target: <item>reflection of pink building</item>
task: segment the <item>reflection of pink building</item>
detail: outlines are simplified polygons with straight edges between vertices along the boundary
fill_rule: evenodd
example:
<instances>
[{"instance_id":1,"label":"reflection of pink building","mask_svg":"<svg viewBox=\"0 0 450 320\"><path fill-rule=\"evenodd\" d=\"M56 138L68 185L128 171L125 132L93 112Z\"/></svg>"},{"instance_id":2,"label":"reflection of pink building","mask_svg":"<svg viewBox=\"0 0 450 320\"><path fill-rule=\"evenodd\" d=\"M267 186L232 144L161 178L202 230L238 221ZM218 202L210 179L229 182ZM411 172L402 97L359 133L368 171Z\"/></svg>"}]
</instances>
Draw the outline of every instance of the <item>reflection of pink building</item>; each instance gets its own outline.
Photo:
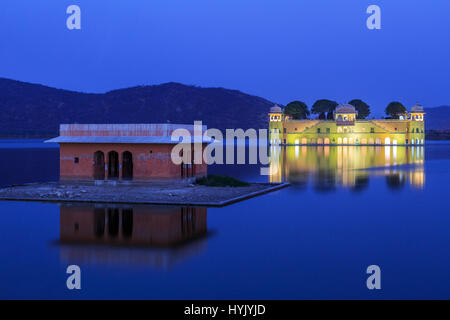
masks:
<instances>
[{"instance_id":1,"label":"reflection of pink building","mask_svg":"<svg viewBox=\"0 0 450 320\"><path fill-rule=\"evenodd\" d=\"M172 179L186 178L205 175L207 171L206 163L198 164L175 164L171 159L171 152L173 148L180 140L172 141L171 137L173 132L178 129L183 129L191 134L192 139L183 141L191 144L191 158L194 154L193 140L194 134L201 135L207 128L203 126L200 133L195 133L193 125L167 124L61 124L60 129L60 136L46 142L60 143L60 176L62 180L139 180ZM205 147L205 143L199 138L202 143L201 150Z\"/></svg>"},{"instance_id":2,"label":"reflection of pink building","mask_svg":"<svg viewBox=\"0 0 450 320\"><path fill-rule=\"evenodd\" d=\"M180 245L186 242L207 235L207 208L181 207L140 206L126 207L106 207L98 205L93 206L87 205L60 205L60 242L66 244L98 244L132 246L164 247Z\"/></svg>"}]
</instances>

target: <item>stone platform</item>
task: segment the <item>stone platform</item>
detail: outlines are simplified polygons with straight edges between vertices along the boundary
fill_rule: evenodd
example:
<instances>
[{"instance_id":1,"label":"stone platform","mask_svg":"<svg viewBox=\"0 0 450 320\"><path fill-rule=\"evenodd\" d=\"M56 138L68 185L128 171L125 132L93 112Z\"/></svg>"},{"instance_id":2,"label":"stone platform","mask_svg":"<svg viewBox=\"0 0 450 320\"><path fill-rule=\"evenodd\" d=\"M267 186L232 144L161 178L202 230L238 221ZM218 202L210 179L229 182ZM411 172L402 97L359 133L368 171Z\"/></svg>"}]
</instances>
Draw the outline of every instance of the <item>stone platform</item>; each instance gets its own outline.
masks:
<instances>
[{"instance_id":1,"label":"stone platform","mask_svg":"<svg viewBox=\"0 0 450 320\"><path fill-rule=\"evenodd\" d=\"M114 185L104 184L100 185L68 183L64 184L56 183L36 183L12 186L0 189L0 200L25 201L66 202L144 204L220 207L289 186L289 183L272 184L268 183L252 183L248 186L242 187L214 187L191 184L178 184L171 182L162 182L143 184L120 184Z\"/></svg>"}]
</instances>

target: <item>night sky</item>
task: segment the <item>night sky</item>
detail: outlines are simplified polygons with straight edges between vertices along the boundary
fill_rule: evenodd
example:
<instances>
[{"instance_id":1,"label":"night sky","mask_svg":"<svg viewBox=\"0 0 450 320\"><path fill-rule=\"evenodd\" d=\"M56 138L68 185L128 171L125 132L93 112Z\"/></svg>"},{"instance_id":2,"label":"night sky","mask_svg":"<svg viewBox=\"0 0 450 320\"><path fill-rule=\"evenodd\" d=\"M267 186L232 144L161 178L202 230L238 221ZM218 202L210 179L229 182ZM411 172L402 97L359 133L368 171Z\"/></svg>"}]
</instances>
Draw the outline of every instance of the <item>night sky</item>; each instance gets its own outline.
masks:
<instances>
[{"instance_id":1,"label":"night sky","mask_svg":"<svg viewBox=\"0 0 450 320\"><path fill-rule=\"evenodd\" d=\"M316 99L325 98L343 102L359 97L371 105L375 115L379 115L389 101L399 100L409 108L417 101L428 107L450 104L450 0L391 0L387 1L341 0L226 0L84 0L2 0L0 8L0 76L28 82L39 83L55 87L86 92L101 92L129 86L164 83L172 81L201 86L216 86L239 90L285 104L294 99L302 100L311 105ZM72 4L80 5L82 13L81 30L68 30L66 26L66 8ZM370 30L366 27L367 7L373 3L381 7L381 30Z\"/></svg>"}]
</instances>

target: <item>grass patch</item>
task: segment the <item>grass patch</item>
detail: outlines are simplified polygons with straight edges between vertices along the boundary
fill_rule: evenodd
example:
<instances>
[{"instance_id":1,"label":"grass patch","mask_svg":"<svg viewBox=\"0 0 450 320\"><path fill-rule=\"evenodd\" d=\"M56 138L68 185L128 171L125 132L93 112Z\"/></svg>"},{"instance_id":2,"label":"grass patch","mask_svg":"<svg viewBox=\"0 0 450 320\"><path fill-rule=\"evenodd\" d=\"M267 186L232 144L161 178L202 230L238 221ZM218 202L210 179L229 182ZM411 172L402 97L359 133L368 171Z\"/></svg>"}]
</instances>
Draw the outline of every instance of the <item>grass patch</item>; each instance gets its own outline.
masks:
<instances>
[{"instance_id":1,"label":"grass patch","mask_svg":"<svg viewBox=\"0 0 450 320\"><path fill-rule=\"evenodd\" d=\"M231 187L237 187L248 186L251 184L239 180L229 176L213 175L207 175L209 176L198 178L196 179L195 183L199 185L209 186L222 187L230 186Z\"/></svg>"}]
</instances>

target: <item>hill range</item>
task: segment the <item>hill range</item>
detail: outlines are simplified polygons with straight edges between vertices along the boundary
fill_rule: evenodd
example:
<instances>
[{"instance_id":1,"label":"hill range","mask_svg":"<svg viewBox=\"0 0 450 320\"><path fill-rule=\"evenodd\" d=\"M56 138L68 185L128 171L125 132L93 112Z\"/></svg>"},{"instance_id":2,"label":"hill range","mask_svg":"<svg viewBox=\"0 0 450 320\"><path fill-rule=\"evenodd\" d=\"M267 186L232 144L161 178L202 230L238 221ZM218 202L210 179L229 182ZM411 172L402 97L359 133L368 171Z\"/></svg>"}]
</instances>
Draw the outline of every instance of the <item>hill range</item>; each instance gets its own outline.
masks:
<instances>
[{"instance_id":1,"label":"hill range","mask_svg":"<svg viewBox=\"0 0 450 320\"><path fill-rule=\"evenodd\" d=\"M59 89L41 85L0 78L0 136L22 138L49 137L58 135L59 123L192 123L196 120L202 120L208 127L221 129L230 128L267 128L267 112L275 103L259 97L243 93L237 90L231 90L223 88L205 88L174 83L167 83L159 85L139 86L111 91L100 94L84 93ZM427 129L438 131L450 131L450 106L441 106L434 108L426 108L427 116Z\"/></svg>"}]
</instances>

